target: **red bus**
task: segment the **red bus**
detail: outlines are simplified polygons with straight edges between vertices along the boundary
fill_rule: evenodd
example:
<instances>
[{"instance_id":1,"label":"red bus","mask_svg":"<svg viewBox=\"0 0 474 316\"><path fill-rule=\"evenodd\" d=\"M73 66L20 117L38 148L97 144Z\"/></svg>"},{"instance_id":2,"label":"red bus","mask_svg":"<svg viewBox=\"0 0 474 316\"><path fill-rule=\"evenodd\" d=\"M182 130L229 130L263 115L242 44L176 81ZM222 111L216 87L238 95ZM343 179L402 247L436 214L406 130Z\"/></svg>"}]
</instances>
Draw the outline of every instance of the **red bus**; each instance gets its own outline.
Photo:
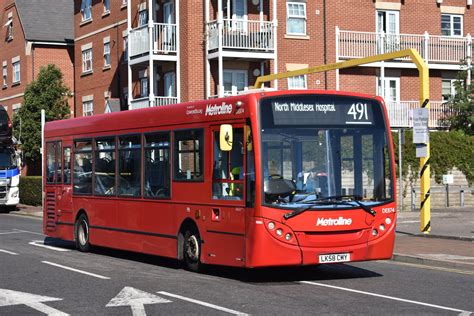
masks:
<instances>
[{"instance_id":1,"label":"red bus","mask_svg":"<svg viewBox=\"0 0 474 316\"><path fill-rule=\"evenodd\" d=\"M89 251L90 244L181 259L190 270L198 270L202 263L252 268L257 267L303 265L385 259L392 258L396 213L394 160L390 130L383 99L361 94L306 90L302 91L261 91L230 97L50 122L45 125L44 232L49 236L74 241L80 251Z\"/></svg>"}]
</instances>

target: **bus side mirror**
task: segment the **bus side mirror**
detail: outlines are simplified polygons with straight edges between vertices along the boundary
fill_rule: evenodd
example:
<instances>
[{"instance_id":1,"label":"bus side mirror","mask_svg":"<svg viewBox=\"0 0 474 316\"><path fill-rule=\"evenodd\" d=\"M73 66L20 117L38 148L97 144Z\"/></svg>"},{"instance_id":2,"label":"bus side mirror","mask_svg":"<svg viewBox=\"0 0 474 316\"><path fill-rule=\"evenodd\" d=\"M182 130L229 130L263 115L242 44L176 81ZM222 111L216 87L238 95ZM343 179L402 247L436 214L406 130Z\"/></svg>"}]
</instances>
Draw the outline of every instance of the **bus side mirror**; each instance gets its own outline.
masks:
<instances>
[{"instance_id":1,"label":"bus side mirror","mask_svg":"<svg viewBox=\"0 0 474 316\"><path fill-rule=\"evenodd\" d=\"M232 150L233 136L233 132L232 125L228 124L222 124L220 127L220 150L223 151L230 151Z\"/></svg>"}]
</instances>

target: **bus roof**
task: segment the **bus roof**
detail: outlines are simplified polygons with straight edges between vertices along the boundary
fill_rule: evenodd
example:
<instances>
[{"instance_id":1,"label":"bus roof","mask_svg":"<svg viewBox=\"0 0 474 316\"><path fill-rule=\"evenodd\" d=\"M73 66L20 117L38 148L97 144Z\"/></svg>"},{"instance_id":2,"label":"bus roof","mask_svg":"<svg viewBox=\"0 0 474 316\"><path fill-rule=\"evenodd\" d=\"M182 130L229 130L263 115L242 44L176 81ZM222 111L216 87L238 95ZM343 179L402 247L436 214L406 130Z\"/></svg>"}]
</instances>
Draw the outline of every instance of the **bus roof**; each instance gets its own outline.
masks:
<instances>
[{"instance_id":1,"label":"bus roof","mask_svg":"<svg viewBox=\"0 0 474 316\"><path fill-rule=\"evenodd\" d=\"M165 126L180 125L186 123L194 123L206 121L227 121L249 117L251 104L255 104L260 98L265 97L289 95L314 94L321 95L340 95L357 97L369 99L373 99L374 96L364 94L335 91L321 90L293 90L265 91L259 90L253 93L248 93L235 96L163 106L111 113L54 121L46 123L45 130L45 138L51 138L70 135L73 136L91 134L102 132L110 132L122 130L131 130L135 129L139 131L144 128L156 126Z\"/></svg>"}]
</instances>

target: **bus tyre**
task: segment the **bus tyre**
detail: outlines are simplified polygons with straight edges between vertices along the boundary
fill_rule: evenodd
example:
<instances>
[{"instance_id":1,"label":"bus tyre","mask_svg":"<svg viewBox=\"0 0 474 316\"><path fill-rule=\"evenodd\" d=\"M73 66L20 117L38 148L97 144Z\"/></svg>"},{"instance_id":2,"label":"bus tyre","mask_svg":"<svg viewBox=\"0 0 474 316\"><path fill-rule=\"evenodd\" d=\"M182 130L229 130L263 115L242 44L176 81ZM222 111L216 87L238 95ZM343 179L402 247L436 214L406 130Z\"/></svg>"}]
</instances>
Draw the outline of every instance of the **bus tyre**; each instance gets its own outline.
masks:
<instances>
[{"instance_id":1,"label":"bus tyre","mask_svg":"<svg viewBox=\"0 0 474 316\"><path fill-rule=\"evenodd\" d=\"M89 226L87 217L85 214L81 214L78 218L75 224L75 228L76 244L77 249L82 252L87 252L90 250L89 235Z\"/></svg>"},{"instance_id":2,"label":"bus tyre","mask_svg":"<svg viewBox=\"0 0 474 316\"><path fill-rule=\"evenodd\" d=\"M185 267L186 269L191 271L198 272L201 268L200 256L201 254L201 241L198 233L194 230L187 230L184 235L183 255Z\"/></svg>"}]
</instances>

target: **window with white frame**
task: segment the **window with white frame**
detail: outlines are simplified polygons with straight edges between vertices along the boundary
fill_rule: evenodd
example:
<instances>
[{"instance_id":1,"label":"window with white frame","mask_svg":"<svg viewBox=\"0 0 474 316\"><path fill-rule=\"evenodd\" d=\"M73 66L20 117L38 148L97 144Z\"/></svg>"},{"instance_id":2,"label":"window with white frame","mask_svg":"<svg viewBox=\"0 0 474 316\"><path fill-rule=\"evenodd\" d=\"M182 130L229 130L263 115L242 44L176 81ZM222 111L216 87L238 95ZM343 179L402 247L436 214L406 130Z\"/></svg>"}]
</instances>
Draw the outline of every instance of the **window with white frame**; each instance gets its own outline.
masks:
<instances>
[{"instance_id":1,"label":"window with white frame","mask_svg":"<svg viewBox=\"0 0 474 316\"><path fill-rule=\"evenodd\" d=\"M110 0L103 0L104 12L105 13L109 13L110 11Z\"/></svg>"},{"instance_id":2,"label":"window with white frame","mask_svg":"<svg viewBox=\"0 0 474 316\"><path fill-rule=\"evenodd\" d=\"M87 48L89 49L84 49L82 52L82 73L87 73L92 72L92 48Z\"/></svg>"},{"instance_id":3,"label":"window with white frame","mask_svg":"<svg viewBox=\"0 0 474 316\"><path fill-rule=\"evenodd\" d=\"M13 115L16 115L18 112L21 106L21 103L16 103L18 104L13 104L12 107Z\"/></svg>"},{"instance_id":4,"label":"window with white frame","mask_svg":"<svg viewBox=\"0 0 474 316\"><path fill-rule=\"evenodd\" d=\"M148 78L146 77L141 77L140 80L140 97L147 97L148 95Z\"/></svg>"},{"instance_id":5,"label":"window with white frame","mask_svg":"<svg viewBox=\"0 0 474 316\"><path fill-rule=\"evenodd\" d=\"M104 60L104 67L110 67L110 42L104 42L104 50L103 54Z\"/></svg>"},{"instance_id":6,"label":"window with white frame","mask_svg":"<svg viewBox=\"0 0 474 316\"><path fill-rule=\"evenodd\" d=\"M9 18L5 25L7 28L7 33L6 40L9 41L13 39L13 21L12 17L9 17Z\"/></svg>"},{"instance_id":7,"label":"window with white frame","mask_svg":"<svg viewBox=\"0 0 474 316\"><path fill-rule=\"evenodd\" d=\"M19 83L21 79L20 72L20 60L13 62L13 84Z\"/></svg>"},{"instance_id":8,"label":"window with white frame","mask_svg":"<svg viewBox=\"0 0 474 316\"><path fill-rule=\"evenodd\" d=\"M300 75L298 76L289 77L288 80L288 88L289 90L294 89L307 89L307 79L306 75Z\"/></svg>"},{"instance_id":9,"label":"window with white frame","mask_svg":"<svg viewBox=\"0 0 474 316\"><path fill-rule=\"evenodd\" d=\"M128 0L122 0L122 7L127 6L128 2Z\"/></svg>"},{"instance_id":10,"label":"window with white frame","mask_svg":"<svg viewBox=\"0 0 474 316\"><path fill-rule=\"evenodd\" d=\"M168 72L164 74L164 79L165 93L164 93L166 97L176 97L176 77L175 72Z\"/></svg>"},{"instance_id":11,"label":"window with white frame","mask_svg":"<svg viewBox=\"0 0 474 316\"><path fill-rule=\"evenodd\" d=\"M3 64L3 87L6 87L7 85L7 65L5 61Z\"/></svg>"},{"instance_id":12,"label":"window with white frame","mask_svg":"<svg viewBox=\"0 0 474 316\"><path fill-rule=\"evenodd\" d=\"M463 15L443 14L441 16L441 31L442 35L447 36L462 36L463 32Z\"/></svg>"},{"instance_id":13,"label":"window with white frame","mask_svg":"<svg viewBox=\"0 0 474 316\"><path fill-rule=\"evenodd\" d=\"M306 35L306 3L296 2L287 2L287 34L292 35Z\"/></svg>"},{"instance_id":14,"label":"window with white frame","mask_svg":"<svg viewBox=\"0 0 474 316\"><path fill-rule=\"evenodd\" d=\"M248 89L248 71L246 70L227 69L223 71L224 91L224 95L236 95L238 91L242 91Z\"/></svg>"},{"instance_id":15,"label":"window with white frame","mask_svg":"<svg viewBox=\"0 0 474 316\"><path fill-rule=\"evenodd\" d=\"M456 95L456 84L457 80L455 79L443 79L442 82L442 98L443 102L449 101L452 98Z\"/></svg>"},{"instance_id":16,"label":"window with white frame","mask_svg":"<svg viewBox=\"0 0 474 316\"><path fill-rule=\"evenodd\" d=\"M382 96L385 100L387 102L400 102L400 78L398 77L384 77L383 81L382 83L381 77L377 78L377 95Z\"/></svg>"},{"instance_id":17,"label":"window with white frame","mask_svg":"<svg viewBox=\"0 0 474 316\"><path fill-rule=\"evenodd\" d=\"M93 100L89 100L87 101L83 101L83 116L92 116L94 111L93 102Z\"/></svg>"},{"instance_id":18,"label":"window with white frame","mask_svg":"<svg viewBox=\"0 0 474 316\"><path fill-rule=\"evenodd\" d=\"M87 21L92 19L92 11L91 5L92 7L92 0L82 0L81 6L82 22Z\"/></svg>"},{"instance_id":19,"label":"window with white frame","mask_svg":"<svg viewBox=\"0 0 474 316\"><path fill-rule=\"evenodd\" d=\"M146 9L142 9L144 10L139 11L138 22L138 27L144 26L147 25L148 21L148 11Z\"/></svg>"}]
</instances>

